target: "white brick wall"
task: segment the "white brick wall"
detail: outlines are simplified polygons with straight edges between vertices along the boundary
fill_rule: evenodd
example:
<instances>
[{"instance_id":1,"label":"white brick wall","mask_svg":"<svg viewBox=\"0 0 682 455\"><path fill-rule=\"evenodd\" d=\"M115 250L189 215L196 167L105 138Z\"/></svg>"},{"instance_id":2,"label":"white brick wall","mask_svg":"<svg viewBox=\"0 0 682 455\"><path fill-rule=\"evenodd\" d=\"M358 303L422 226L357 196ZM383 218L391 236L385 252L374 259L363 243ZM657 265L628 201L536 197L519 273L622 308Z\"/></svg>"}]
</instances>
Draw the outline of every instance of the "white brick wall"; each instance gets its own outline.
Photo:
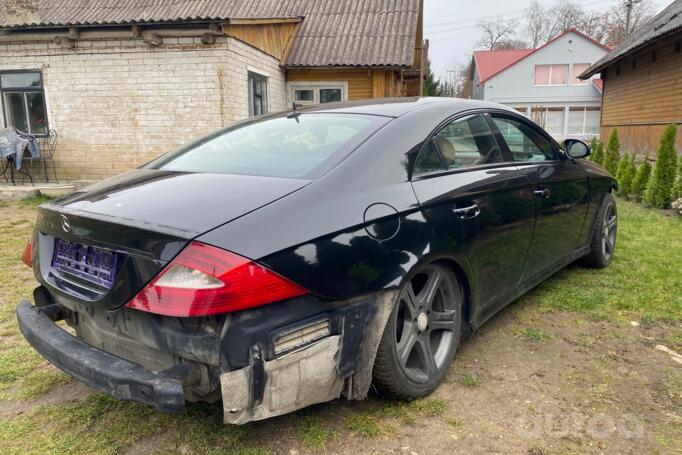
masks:
<instances>
[{"instance_id":1,"label":"white brick wall","mask_svg":"<svg viewBox=\"0 0 682 455\"><path fill-rule=\"evenodd\" d=\"M40 69L43 73L50 128L58 131L60 140L55 159L60 179L91 180L100 179L140 165L163 153L206 133L248 116L248 96L247 71L254 71L268 76L268 99L270 112L284 110L286 105L285 76L276 59L233 38L221 37L212 45L203 45L198 38L164 38L164 44L153 49L139 40L78 41L76 49L63 49L51 43L0 44L0 70Z\"/></svg>"}]
</instances>

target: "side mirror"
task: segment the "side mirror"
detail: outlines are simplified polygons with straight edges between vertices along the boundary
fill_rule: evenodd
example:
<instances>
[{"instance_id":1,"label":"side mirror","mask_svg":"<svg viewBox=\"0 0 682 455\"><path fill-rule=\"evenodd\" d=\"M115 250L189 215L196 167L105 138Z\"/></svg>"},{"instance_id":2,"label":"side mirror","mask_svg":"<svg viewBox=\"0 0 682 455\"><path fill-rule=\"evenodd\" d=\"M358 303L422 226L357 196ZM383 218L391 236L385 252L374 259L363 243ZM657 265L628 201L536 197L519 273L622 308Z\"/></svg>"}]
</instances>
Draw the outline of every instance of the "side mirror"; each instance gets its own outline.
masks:
<instances>
[{"instance_id":1,"label":"side mirror","mask_svg":"<svg viewBox=\"0 0 682 455\"><path fill-rule=\"evenodd\" d=\"M591 152L590 147L587 143L581 140L577 139L566 139L563 143L564 149L568 157L575 159L584 158L590 155Z\"/></svg>"}]
</instances>

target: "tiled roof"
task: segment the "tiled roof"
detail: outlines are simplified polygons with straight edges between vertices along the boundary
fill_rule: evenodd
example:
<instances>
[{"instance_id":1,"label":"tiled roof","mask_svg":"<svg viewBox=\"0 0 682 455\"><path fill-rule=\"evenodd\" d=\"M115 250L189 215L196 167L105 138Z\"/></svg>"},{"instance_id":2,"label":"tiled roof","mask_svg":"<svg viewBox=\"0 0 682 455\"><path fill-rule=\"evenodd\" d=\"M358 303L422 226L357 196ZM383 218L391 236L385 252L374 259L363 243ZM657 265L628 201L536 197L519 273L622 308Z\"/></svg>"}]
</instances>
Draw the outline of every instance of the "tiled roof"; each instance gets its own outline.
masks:
<instances>
[{"instance_id":1,"label":"tiled roof","mask_svg":"<svg viewBox=\"0 0 682 455\"><path fill-rule=\"evenodd\" d=\"M533 54L538 52L560 38L570 33L578 35L597 46L609 51L611 50L608 46L597 41L591 37L574 28L571 28L554 37L538 48L528 50L508 51L478 51L474 52L474 58L476 58L476 52L479 52L483 54L493 54L492 62L488 63L488 66L496 66L498 70L488 74L488 77L483 78L481 72L479 72L480 85L487 80L499 73L512 66L521 60ZM502 54L494 55L499 52L514 52L523 53L518 55L516 59L512 61L513 56L515 55L511 54L507 57ZM504 65L495 63L496 58L506 63ZM478 63L475 64L478 68Z\"/></svg>"},{"instance_id":2,"label":"tiled roof","mask_svg":"<svg viewBox=\"0 0 682 455\"><path fill-rule=\"evenodd\" d=\"M608 66L621 58L626 56L632 52L635 52L653 41L671 33L674 33L682 30L682 0L676 0L650 21L635 31L622 43L611 52L595 63L580 76L586 78L601 71Z\"/></svg>"},{"instance_id":3,"label":"tiled roof","mask_svg":"<svg viewBox=\"0 0 682 455\"><path fill-rule=\"evenodd\" d=\"M482 84L494 76L515 63L533 51L531 48L526 50L505 50L483 51L474 51L473 56L475 66L479 76L479 84Z\"/></svg>"},{"instance_id":4,"label":"tiled roof","mask_svg":"<svg viewBox=\"0 0 682 455\"><path fill-rule=\"evenodd\" d=\"M601 79L593 79L592 82L594 86L598 91L599 93L603 93L603 80Z\"/></svg>"},{"instance_id":5,"label":"tiled roof","mask_svg":"<svg viewBox=\"0 0 682 455\"><path fill-rule=\"evenodd\" d=\"M132 23L158 23L256 18L304 18L287 61L286 66L412 66L419 14L419 0L0 0L0 28L18 28L96 25L118 25Z\"/></svg>"}]
</instances>

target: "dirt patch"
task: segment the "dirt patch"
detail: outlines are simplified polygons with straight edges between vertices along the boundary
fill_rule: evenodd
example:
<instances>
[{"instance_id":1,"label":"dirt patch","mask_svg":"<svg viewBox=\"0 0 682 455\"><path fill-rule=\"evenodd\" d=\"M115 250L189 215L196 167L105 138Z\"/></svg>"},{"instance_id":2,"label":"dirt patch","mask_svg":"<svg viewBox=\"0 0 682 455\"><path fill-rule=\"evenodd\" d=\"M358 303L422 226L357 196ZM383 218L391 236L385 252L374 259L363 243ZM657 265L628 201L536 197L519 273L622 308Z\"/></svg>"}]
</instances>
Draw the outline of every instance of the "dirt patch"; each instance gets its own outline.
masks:
<instances>
[{"instance_id":1,"label":"dirt patch","mask_svg":"<svg viewBox=\"0 0 682 455\"><path fill-rule=\"evenodd\" d=\"M75 380L74 381L64 384L58 384L51 388L49 391L34 399L11 399L2 401L2 405L0 408L0 420L8 420L22 415L28 413L39 406L46 405L57 405L82 401L96 391L86 385Z\"/></svg>"},{"instance_id":2,"label":"dirt patch","mask_svg":"<svg viewBox=\"0 0 682 455\"><path fill-rule=\"evenodd\" d=\"M657 343L678 348L682 327L666 325L635 327L610 321L594 321L577 314L558 312L538 313L527 305L517 305L505 310L462 346L445 381L431 397L445 400L448 408L442 416L416 418L416 422L408 424L398 418L379 418L381 433L377 438L361 438L340 424L346 415L365 412L383 404L376 395L367 402L350 403L340 401L315 407L310 412L323 424L335 430L338 436L327 445L329 453L536 453L678 453L682 448L682 368L665 353L655 349ZM285 416L258 424L252 433L267 435L249 440L255 445L265 445L272 453L311 452L300 444L292 430L291 417ZM542 341L533 341L522 335L530 327L547 335ZM473 383L461 380L464 376L477 378Z\"/></svg>"},{"instance_id":3,"label":"dirt patch","mask_svg":"<svg viewBox=\"0 0 682 455\"><path fill-rule=\"evenodd\" d=\"M164 432L155 434L148 437L143 437L128 447L123 451L123 455L149 455L157 453L165 449L176 448L169 443L172 441L176 432L175 428Z\"/></svg>"}]
</instances>

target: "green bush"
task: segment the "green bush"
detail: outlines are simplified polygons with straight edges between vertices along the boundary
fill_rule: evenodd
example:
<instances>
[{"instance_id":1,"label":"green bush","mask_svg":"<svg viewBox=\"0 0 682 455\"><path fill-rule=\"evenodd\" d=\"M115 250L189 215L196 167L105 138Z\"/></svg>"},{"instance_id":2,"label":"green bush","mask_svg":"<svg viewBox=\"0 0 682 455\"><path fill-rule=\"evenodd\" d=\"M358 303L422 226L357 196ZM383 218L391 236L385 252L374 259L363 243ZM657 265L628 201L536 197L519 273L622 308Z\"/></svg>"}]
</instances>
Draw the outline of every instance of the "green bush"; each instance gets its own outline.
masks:
<instances>
[{"instance_id":1,"label":"green bush","mask_svg":"<svg viewBox=\"0 0 682 455\"><path fill-rule=\"evenodd\" d=\"M592 143L591 147L592 151L589 159L597 164L603 164L604 159L604 155L603 146L601 142L595 138Z\"/></svg>"},{"instance_id":2,"label":"green bush","mask_svg":"<svg viewBox=\"0 0 682 455\"><path fill-rule=\"evenodd\" d=\"M606 149L604 156L603 166L610 174L616 176L618 164L620 160L620 147L617 129L614 128L611 133Z\"/></svg>"},{"instance_id":3,"label":"green bush","mask_svg":"<svg viewBox=\"0 0 682 455\"><path fill-rule=\"evenodd\" d=\"M647 185L644 199L648 203L658 208L668 208L673 200L672 193L676 172L677 153L675 149L675 142L677 130L677 126L671 123L666 129L661 138L661 144L657 155L657 159L650 179Z\"/></svg>"},{"instance_id":4,"label":"green bush","mask_svg":"<svg viewBox=\"0 0 682 455\"><path fill-rule=\"evenodd\" d=\"M630 154L626 154L619 162L616 178L619 186L618 190L618 194L627 198L628 196L632 194L632 182L635 176L636 172L634 160L634 155Z\"/></svg>"},{"instance_id":5,"label":"green bush","mask_svg":"<svg viewBox=\"0 0 682 455\"><path fill-rule=\"evenodd\" d=\"M674 200L682 198L682 155L677 157L678 164L677 177L674 184L672 192L672 199Z\"/></svg>"},{"instance_id":6,"label":"green bush","mask_svg":"<svg viewBox=\"0 0 682 455\"><path fill-rule=\"evenodd\" d=\"M631 194L636 201L641 202L643 198L646 187L651 174L652 167L649 161L648 152L645 157L643 162L638 166L635 176L632 181L631 186Z\"/></svg>"}]
</instances>

